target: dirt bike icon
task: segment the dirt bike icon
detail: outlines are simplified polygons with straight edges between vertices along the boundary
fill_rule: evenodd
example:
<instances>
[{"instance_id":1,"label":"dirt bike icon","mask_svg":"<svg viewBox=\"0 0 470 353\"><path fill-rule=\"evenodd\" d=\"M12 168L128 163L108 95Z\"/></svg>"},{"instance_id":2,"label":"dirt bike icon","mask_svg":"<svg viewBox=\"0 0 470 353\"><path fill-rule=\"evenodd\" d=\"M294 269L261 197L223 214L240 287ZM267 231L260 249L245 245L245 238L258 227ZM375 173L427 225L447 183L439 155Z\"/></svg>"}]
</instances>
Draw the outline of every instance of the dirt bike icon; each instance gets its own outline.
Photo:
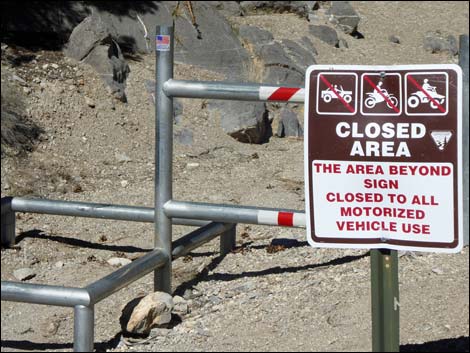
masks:
<instances>
[{"instance_id":1,"label":"dirt bike icon","mask_svg":"<svg viewBox=\"0 0 470 353\"><path fill-rule=\"evenodd\" d=\"M424 104L429 103L431 108L435 109L439 108L436 102L441 105L445 102L445 96L441 95L436 91L436 87L432 86L428 83L428 79L424 79L424 82L422 86L423 90L427 92L425 93L421 90L411 94L407 102L409 107L416 108L420 104ZM429 99L430 96L433 100Z\"/></svg>"},{"instance_id":2,"label":"dirt bike icon","mask_svg":"<svg viewBox=\"0 0 470 353\"><path fill-rule=\"evenodd\" d=\"M349 104L352 100L352 91L348 91L344 90L342 86L340 85L339 89L336 84L334 88L334 89L338 95L342 98ZM338 99L337 95L330 88L326 88L328 89L321 91L321 97L325 103L328 103L332 101L332 99Z\"/></svg>"},{"instance_id":3,"label":"dirt bike icon","mask_svg":"<svg viewBox=\"0 0 470 353\"><path fill-rule=\"evenodd\" d=\"M377 88L381 90L381 94L375 90L371 92L366 93L368 97L364 102L365 106L370 109L374 108L377 104L386 101L386 105L391 109L398 106L398 100L393 94L388 92L386 89L382 89L380 88L381 84L381 82L380 82Z\"/></svg>"}]
</instances>

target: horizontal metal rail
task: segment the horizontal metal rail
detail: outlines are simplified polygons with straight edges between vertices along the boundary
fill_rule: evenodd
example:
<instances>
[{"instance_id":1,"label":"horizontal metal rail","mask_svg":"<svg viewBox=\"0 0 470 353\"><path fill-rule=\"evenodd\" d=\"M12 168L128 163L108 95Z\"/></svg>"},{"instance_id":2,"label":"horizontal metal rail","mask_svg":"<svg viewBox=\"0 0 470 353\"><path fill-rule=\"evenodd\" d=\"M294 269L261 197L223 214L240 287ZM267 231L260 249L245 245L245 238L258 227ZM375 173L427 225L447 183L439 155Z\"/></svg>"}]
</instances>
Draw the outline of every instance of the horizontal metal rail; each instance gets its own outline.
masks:
<instances>
[{"instance_id":1,"label":"horizontal metal rail","mask_svg":"<svg viewBox=\"0 0 470 353\"><path fill-rule=\"evenodd\" d=\"M268 208L263 208L244 206L236 206L213 204L178 201L171 200L164 205L165 212L169 217L190 218L195 218L203 220L209 220L217 222L230 223L242 223L277 226L296 227L305 228L305 211L283 210Z\"/></svg>"},{"instance_id":2,"label":"horizontal metal rail","mask_svg":"<svg viewBox=\"0 0 470 353\"><path fill-rule=\"evenodd\" d=\"M69 216L93 218L116 220L154 223L154 208L116 205L94 203L67 201L39 199L32 199L16 197L14 198L2 198L2 214L11 210L15 212L22 212ZM180 219L174 218L173 224L179 225L204 226L210 222L188 219Z\"/></svg>"},{"instance_id":3,"label":"horizontal metal rail","mask_svg":"<svg viewBox=\"0 0 470 353\"><path fill-rule=\"evenodd\" d=\"M270 86L248 83L233 83L219 82L197 81L187 81L170 79L164 83L163 88L164 93L170 97L194 98L209 99L236 100L247 101L274 101L283 102L304 103L305 95L305 89L301 87Z\"/></svg>"},{"instance_id":4,"label":"horizontal metal rail","mask_svg":"<svg viewBox=\"0 0 470 353\"><path fill-rule=\"evenodd\" d=\"M142 277L154 270L164 265L168 260L168 256L160 249L154 249L154 250L129 264L119 269L105 277L83 288L90 294L90 299L92 304L95 304L119 290L123 288Z\"/></svg>"},{"instance_id":5,"label":"horizontal metal rail","mask_svg":"<svg viewBox=\"0 0 470 353\"><path fill-rule=\"evenodd\" d=\"M173 242L172 249L173 247L172 254L173 260L186 255L191 251L219 236L229 229L234 226L234 224L213 222L203 227L199 228L183 237Z\"/></svg>"},{"instance_id":6,"label":"horizontal metal rail","mask_svg":"<svg viewBox=\"0 0 470 353\"><path fill-rule=\"evenodd\" d=\"M88 306L90 303L90 296L87 290L80 288L65 287L37 284L31 284L5 281L1 281L1 301L7 301L22 302L36 304L41 304L59 306L65 306L72 307L78 305Z\"/></svg>"}]
</instances>

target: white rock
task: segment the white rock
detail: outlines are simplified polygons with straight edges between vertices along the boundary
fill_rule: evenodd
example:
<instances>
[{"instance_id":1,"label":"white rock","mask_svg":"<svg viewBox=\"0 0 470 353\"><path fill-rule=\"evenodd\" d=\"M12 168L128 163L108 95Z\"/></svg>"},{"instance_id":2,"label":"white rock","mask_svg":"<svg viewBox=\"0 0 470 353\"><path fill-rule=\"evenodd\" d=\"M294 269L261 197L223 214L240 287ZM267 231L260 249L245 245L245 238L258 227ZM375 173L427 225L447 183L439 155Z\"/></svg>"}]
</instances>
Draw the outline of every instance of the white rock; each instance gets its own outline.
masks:
<instances>
[{"instance_id":1,"label":"white rock","mask_svg":"<svg viewBox=\"0 0 470 353\"><path fill-rule=\"evenodd\" d=\"M137 334L147 334L155 326L167 325L171 320L171 314L173 307L173 299L168 293L160 292L155 292L144 297L134 309L126 326L126 331Z\"/></svg>"},{"instance_id":2,"label":"white rock","mask_svg":"<svg viewBox=\"0 0 470 353\"><path fill-rule=\"evenodd\" d=\"M127 187L129 183L127 180L122 180L121 183L122 188L123 187Z\"/></svg>"},{"instance_id":3,"label":"white rock","mask_svg":"<svg viewBox=\"0 0 470 353\"><path fill-rule=\"evenodd\" d=\"M13 273L13 276L17 279L21 281L25 281L31 279L36 276L35 272L30 268L22 268L17 270L16 269Z\"/></svg>"},{"instance_id":4,"label":"white rock","mask_svg":"<svg viewBox=\"0 0 470 353\"><path fill-rule=\"evenodd\" d=\"M189 307L188 303L185 299L180 296L175 296L174 298L173 296L173 301L174 305L173 312L177 314L184 315L188 313L188 307Z\"/></svg>"},{"instance_id":5,"label":"white rock","mask_svg":"<svg viewBox=\"0 0 470 353\"><path fill-rule=\"evenodd\" d=\"M42 67L42 69L46 70L47 68L48 70L49 65L48 64L44 64Z\"/></svg>"},{"instance_id":6,"label":"white rock","mask_svg":"<svg viewBox=\"0 0 470 353\"><path fill-rule=\"evenodd\" d=\"M59 65L54 63L50 65L52 66L51 67L55 69L58 69L59 67Z\"/></svg>"},{"instance_id":7,"label":"white rock","mask_svg":"<svg viewBox=\"0 0 470 353\"><path fill-rule=\"evenodd\" d=\"M87 97L85 97L85 101L88 106L92 108L96 107L95 106L95 103L91 98Z\"/></svg>"},{"instance_id":8,"label":"white rock","mask_svg":"<svg viewBox=\"0 0 470 353\"><path fill-rule=\"evenodd\" d=\"M119 267L121 267L131 263L132 261L129 259L125 258L113 257L106 262L112 266Z\"/></svg>"},{"instance_id":9,"label":"white rock","mask_svg":"<svg viewBox=\"0 0 470 353\"><path fill-rule=\"evenodd\" d=\"M55 268L62 268L64 266L64 262L62 261L57 261L54 265Z\"/></svg>"},{"instance_id":10,"label":"white rock","mask_svg":"<svg viewBox=\"0 0 470 353\"><path fill-rule=\"evenodd\" d=\"M189 169L194 169L199 167L201 165L198 163L193 162L189 163L185 166Z\"/></svg>"}]
</instances>

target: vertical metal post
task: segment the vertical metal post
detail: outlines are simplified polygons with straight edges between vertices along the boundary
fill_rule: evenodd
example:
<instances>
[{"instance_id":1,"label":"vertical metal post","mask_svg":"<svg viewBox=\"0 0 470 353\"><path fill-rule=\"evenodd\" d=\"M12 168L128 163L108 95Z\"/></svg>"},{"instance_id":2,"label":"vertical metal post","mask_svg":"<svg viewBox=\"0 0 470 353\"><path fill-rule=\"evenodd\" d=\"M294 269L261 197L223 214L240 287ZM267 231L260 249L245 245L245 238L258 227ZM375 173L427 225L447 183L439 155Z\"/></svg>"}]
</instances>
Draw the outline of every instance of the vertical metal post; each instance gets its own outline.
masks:
<instances>
[{"instance_id":1,"label":"vertical metal post","mask_svg":"<svg viewBox=\"0 0 470 353\"><path fill-rule=\"evenodd\" d=\"M156 46L156 105L155 109L156 115L156 132L155 136L156 140L155 163L155 248L161 248L168 256L168 260L166 265L154 272L154 290L171 293L172 253L172 226L171 219L165 215L163 206L168 201L172 199L172 160L173 138L173 99L165 95L163 91L163 84L168 80L173 78L173 65L174 31L173 25L168 26L157 26L156 31L157 41L161 44Z\"/></svg>"},{"instance_id":2,"label":"vertical metal post","mask_svg":"<svg viewBox=\"0 0 470 353\"><path fill-rule=\"evenodd\" d=\"M231 251L235 249L236 245L236 224L233 224L229 229L220 235L220 256L224 256L231 252Z\"/></svg>"},{"instance_id":3,"label":"vertical metal post","mask_svg":"<svg viewBox=\"0 0 470 353\"><path fill-rule=\"evenodd\" d=\"M460 35L459 64L463 71L463 116L462 129L463 139L462 143L463 149L463 200L464 222L464 245L469 245L469 35Z\"/></svg>"},{"instance_id":4,"label":"vertical metal post","mask_svg":"<svg viewBox=\"0 0 470 353\"><path fill-rule=\"evenodd\" d=\"M15 218L15 212L11 209L11 205L12 197L6 197L1 199L1 244L5 247L11 247L15 245L15 227L16 223Z\"/></svg>"},{"instance_id":5,"label":"vertical metal post","mask_svg":"<svg viewBox=\"0 0 470 353\"><path fill-rule=\"evenodd\" d=\"M396 250L378 249L374 249L370 251L371 261L371 285L372 319L372 350L375 352L399 352L399 295L398 272L398 256Z\"/></svg>"},{"instance_id":6,"label":"vertical metal post","mask_svg":"<svg viewBox=\"0 0 470 353\"><path fill-rule=\"evenodd\" d=\"M74 352L93 352L94 344L94 306L88 306L78 305L74 307Z\"/></svg>"}]
</instances>

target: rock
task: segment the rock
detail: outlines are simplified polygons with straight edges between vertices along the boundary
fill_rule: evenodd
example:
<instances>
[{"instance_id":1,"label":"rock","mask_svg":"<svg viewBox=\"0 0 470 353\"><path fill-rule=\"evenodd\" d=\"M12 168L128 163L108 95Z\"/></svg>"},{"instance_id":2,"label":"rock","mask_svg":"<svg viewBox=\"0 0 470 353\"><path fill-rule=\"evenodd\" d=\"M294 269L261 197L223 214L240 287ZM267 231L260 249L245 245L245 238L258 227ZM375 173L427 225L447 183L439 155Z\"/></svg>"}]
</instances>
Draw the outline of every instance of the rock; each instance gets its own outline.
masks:
<instances>
[{"instance_id":1,"label":"rock","mask_svg":"<svg viewBox=\"0 0 470 353\"><path fill-rule=\"evenodd\" d=\"M95 103L91 98L87 97L85 97L85 102L87 105L88 106L92 108L96 107L95 106Z\"/></svg>"},{"instance_id":2,"label":"rock","mask_svg":"<svg viewBox=\"0 0 470 353\"><path fill-rule=\"evenodd\" d=\"M311 41L308 37L304 36L303 36L300 41L300 44L313 55L318 55L318 53L316 49Z\"/></svg>"},{"instance_id":3,"label":"rock","mask_svg":"<svg viewBox=\"0 0 470 353\"><path fill-rule=\"evenodd\" d=\"M117 257L113 257L108 260L107 261L108 264L115 267L121 267L130 264L132 261L130 259Z\"/></svg>"},{"instance_id":4,"label":"rock","mask_svg":"<svg viewBox=\"0 0 470 353\"><path fill-rule=\"evenodd\" d=\"M129 182L127 180L123 180L120 182L122 187L124 187L124 188L128 186Z\"/></svg>"},{"instance_id":5,"label":"rock","mask_svg":"<svg viewBox=\"0 0 470 353\"><path fill-rule=\"evenodd\" d=\"M36 273L30 268L23 268L16 270L13 272L13 276L20 281L26 281L35 277L36 275Z\"/></svg>"},{"instance_id":6,"label":"rock","mask_svg":"<svg viewBox=\"0 0 470 353\"><path fill-rule=\"evenodd\" d=\"M286 107L281 110L280 116L280 120L277 132L277 136L282 137L303 137L303 130L297 118L296 113L289 108Z\"/></svg>"},{"instance_id":7,"label":"rock","mask_svg":"<svg viewBox=\"0 0 470 353\"><path fill-rule=\"evenodd\" d=\"M44 64L43 66L42 64L42 68L43 70L47 70L49 66L49 64Z\"/></svg>"},{"instance_id":8,"label":"rock","mask_svg":"<svg viewBox=\"0 0 470 353\"><path fill-rule=\"evenodd\" d=\"M23 92L28 95L33 91L31 89L27 87L23 87Z\"/></svg>"},{"instance_id":9,"label":"rock","mask_svg":"<svg viewBox=\"0 0 470 353\"><path fill-rule=\"evenodd\" d=\"M244 68L249 67L250 59L247 52L234 32L230 24L209 2L198 1L193 3L193 11L196 15L197 26L193 25L189 16L176 16L175 21L176 35L178 39L175 44L175 61L193 65L225 74L228 80L240 80L240 76L244 75Z\"/></svg>"},{"instance_id":10,"label":"rock","mask_svg":"<svg viewBox=\"0 0 470 353\"><path fill-rule=\"evenodd\" d=\"M346 40L344 39L339 39L338 46L338 48L342 48L345 49L349 48L349 46Z\"/></svg>"},{"instance_id":11,"label":"rock","mask_svg":"<svg viewBox=\"0 0 470 353\"><path fill-rule=\"evenodd\" d=\"M131 162L132 160L129 156L124 153L117 153L115 154L116 160L120 163L122 163Z\"/></svg>"},{"instance_id":12,"label":"rock","mask_svg":"<svg viewBox=\"0 0 470 353\"><path fill-rule=\"evenodd\" d=\"M175 137L174 135L176 142L186 146L190 146L192 145L194 140L193 137L193 132L190 130L186 128L184 128L180 131L175 132Z\"/></svg>"},{"instance_id":13,"label":"rock","mask_svg":"<svg viewBox=\"0 0 470 353\"><path fill-rule=\"evenodd\" d=\"M173 296L173 305L174 303L173 312L176 314L182 315L186 315L188 312L188 305L187 301L183 298L179 296L175 296L174 298Z\"/></svg>"},{"instance_id":14,"label":"rock","mask_svg":"<svg viewBox=\"0 0 470 353\"><path fill-rule=\"evenodd\" d=\"M292 59L296 65L296 69L300 69L302 71L306 71L308 66L316 64L316 60L315 60L313 52L303 47L298 43L288 39L281 40L281 45L283 46L285 51L291 60Z\"/></svg>"},{"instance_id":15,"label":"rock","mask_svg":"<svg viewBox=\"0 0 470 353\"><path fill-rule=\"evenodd\" d=\"M268 116L265 103L252 102L226 101L228 102L216 102L209 105L209 111L211 118L216 118L220 119L223 130L235 139L241 142L248 143L255 143L257 144L265 142L272 134L267 116Z\"/></svg>"},{"instance_id":16,"label":"rock","mask_svg":"<svg viewBox=\"0 0 470 353\"><path fill-rule=\"evenodd\" d=\"M456 38L452 35L447 35L439 31L432 31L426 33L424 37L424 49L432 53L447 52L453 55L458 55L458 43Z\"/></svg>"},{"instance_id":17,"label":"rock","mask_svg":"<svg viewBox=\"0 0 470 353\"><path fill-rule=\"evenodd\" d=\"M131 333L138 334L148 334L154 326L162 326L168 324L171 320L171 313L173 309L173 300L170 294L162 292L154 292L143 298L135 307L126 326L126 330Z\"/></svg>"},{"instance_id":18,"label":"rock","mask_svg":"<svg viewBox=\"0 0 470 353\"><path fill-rule=\"evenodd\" d=\"M59 68L59 65L54 63L52 63L51 66L52 68L57 69Z\"/></svg>"},{"instance_id":19,"label":"rock","mask_svg":"<svg viewBox=\"0 0 470 353\"><path fill-rule=\"evenodd\" d=\"M195 169L199 167L200 165L201 164L194 162L190 162L192 163L187 163L186 168L189 169Z\"/></svg>"},{"instance_id":20,"label":"rock","mask_svg":"<svg viewBox=\"0 0 470 353\"><path fill-rule=\"evenodd\" d=\"M12 76L12 80L16 81L22 86L26 86L27 84L27 83L24 79L19 76L15 74L13 75Z\"/></svg>"},{"instance_id":21,"label":"rock","mask_svg":"<svg viewBox=\"0 0 470 353\"><path fill-rule=\"evenodd\" d=\"M257 47L257 46L273 42L274 38L272 34L268 31L255 26L249 25L241 25L239 28L239 35L242 40L249 45L251 44ZM256 47L255 50L259 50Z\"/></svg>"},{"instance_id":22,"label":"rock","mask_svg":"<svg viewBox=\"0 0 470 353\"><path fill-rule=\"evenodd\" d=\"M220 13L225 17L236 16L238 16L242 14L242 10L240 5L238 2L232 1L210 1L209 4L215 8Z\"/></svg>"},{"instance_id":23,"label":"rock","mask_svg":"<svg viewBox=\"0 0 470 353\"><path fill-rule=\"evenodd\" d=\"M334 24L340 28L343 32L347 34L351 34L357 31L357 27L360 21L360 17L359 16L348 1L331 1L332 4L330 8L327 12L330 22Z\"/></svg>"},{"instance_id":24,"label":"rock","mask_svg":"<svg viewBox=\"0 0 470 353\"><path fill-rule=\"evenodd\" d=\"M390 35L388 38L389 41L396 44L400 44L401 40L399 36L394 35Z\"/></svg>"},{"instance_id":25,"label":"rock","mask_svg":"<svg viewBox=\"0 0 470 353\"><path fill-rule=\"evenodd\" d=\"M64 266L64 262L62 261L57 261L54 265L55 268L62 268Z\"/></svg>"},{"instance_id":26,"label":"rock","mask_svg":"<svg viewBox=\"0 0 470 353\"><path fill-rule=\"evenodd\" d=\"M432 272L439 275L443 275L444 273L444 271L442 269L438 268L434 268L433 267Z\"/></svg>"},{"instance_id":27,"label":"rock","mask_svg":"<svg viewBox=\"0 0 470 353\"><path fill-rule=\"evenodd\" d=\"M59 318L54 318L56 319L49 319L42 324L41 331L43 337L51 337L56 335L60 327L61 321L63 321Z\"/></svg>"},{"instance_id":28,"label":"rock","mask_svg":"<svg viewBox=\"0 0 470 353\"><path fill-rule=\"evenodd\" d=\"M125 82L130 71L129 67L124 59L120 48L113 35L115 31L106 24L99 15L95 14L86 18L74 29L64 50L65 55L76 60L85 62L93 67L100 75L110 89L112 94L118 99L122 101L126 101L125 91Z\"/></svg>"},{"instance_id":29,"label":"rock","mask_svg":"<svg viewBox=\"0 0 470 353\"><path fill-rule=\"evenodd\" d=\"M310 25L309 28L309 32L314 36L324 42L330 45L337 47L338 45L339 39L337 33L333 28L323 25Z\"/></svg>"}]
</instances>

